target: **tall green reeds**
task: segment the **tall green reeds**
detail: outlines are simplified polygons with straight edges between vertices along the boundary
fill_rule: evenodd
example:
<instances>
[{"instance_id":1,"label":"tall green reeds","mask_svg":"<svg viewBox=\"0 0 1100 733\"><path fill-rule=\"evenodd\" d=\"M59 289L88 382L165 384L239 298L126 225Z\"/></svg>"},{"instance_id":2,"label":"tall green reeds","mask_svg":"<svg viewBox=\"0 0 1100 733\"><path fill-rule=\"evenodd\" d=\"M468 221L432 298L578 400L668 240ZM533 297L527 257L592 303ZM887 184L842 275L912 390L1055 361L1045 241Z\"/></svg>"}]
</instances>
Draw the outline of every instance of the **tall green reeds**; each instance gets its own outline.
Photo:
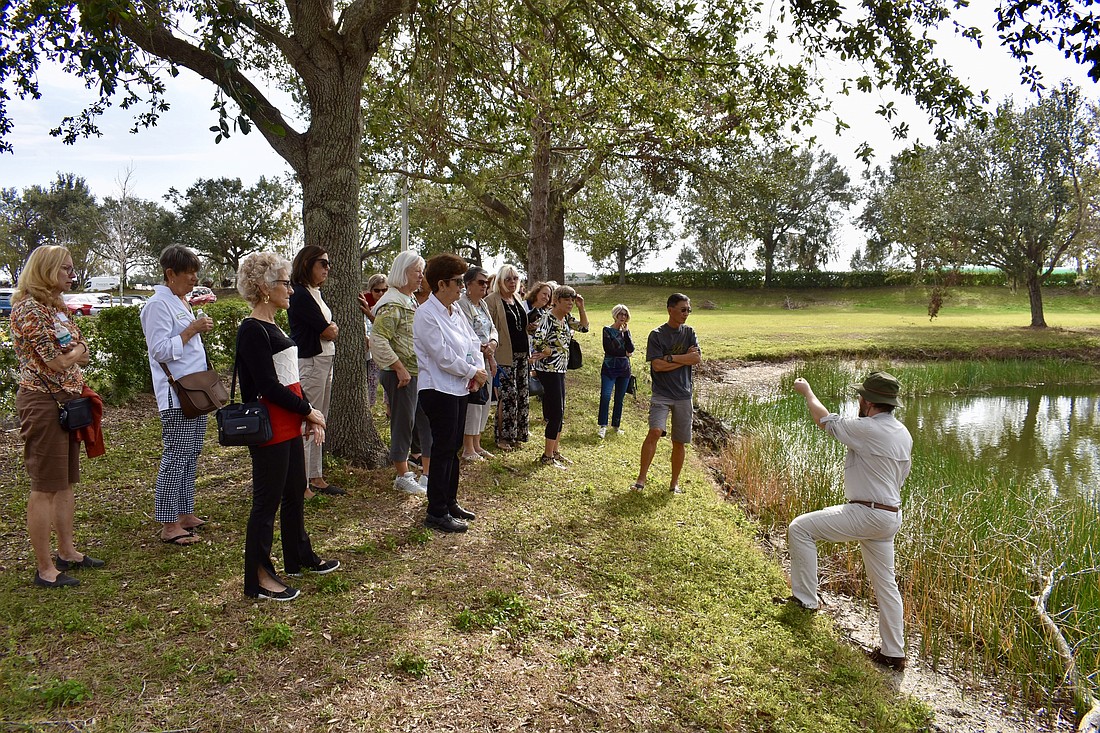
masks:
<instances>
[{"instance_id":1,"label":"tall green reeds","mask_svg":"<svg viewBox=\"0 0 1100 733\"><path fill-rule=\"evenodd\" d=\"M1005 466L985 464L962 446L937 442L934 435L915 434L913 470L903 490L904 525L897 539L898 574L910 626L920 632L924 654L933 661L949 656L969 669L998 670L1011 684L1005 693L1024 704L1057 708L1073 699L1065 684L1065 670L1043 631L1031 598L1041 592L1048 572L1061 568L1048 608L1075 652L1080 673L1097 683L1100 648L1100 527L1096 505L1078 492L1049 492ZM808 363L783 380L772 399L762 400L718 394L705 407L732 424L736 436L720 458L730 488L764 524L782 528L799 514L843 500L842 446L810 423L803 400L789 388L795 376L806 376L822 401L833 410L853 399L850 385L872 368L886 368L898 377L908 394L954 393L1020 385L1100 383L1096 368L1053 360L1038 362L955 362L926 364L865 364ZM861 572L858 545L822 545L822 579L830 590L870 594Z\"/></svg>"}]
</instances>

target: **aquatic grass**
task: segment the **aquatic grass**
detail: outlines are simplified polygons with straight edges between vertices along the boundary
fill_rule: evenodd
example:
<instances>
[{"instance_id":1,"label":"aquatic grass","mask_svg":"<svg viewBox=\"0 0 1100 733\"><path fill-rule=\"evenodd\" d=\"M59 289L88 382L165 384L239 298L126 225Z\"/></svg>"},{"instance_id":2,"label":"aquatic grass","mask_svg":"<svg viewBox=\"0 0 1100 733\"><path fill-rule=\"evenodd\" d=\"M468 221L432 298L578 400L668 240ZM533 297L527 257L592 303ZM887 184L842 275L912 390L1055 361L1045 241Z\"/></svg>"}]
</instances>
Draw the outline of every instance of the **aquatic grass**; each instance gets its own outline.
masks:
<instances>
[{"instance_id":1,"label":"aquatic grass","mask_svg":"<svg viewBox=\"0 0 1100 733\"><path fill-rule=\"evenodd\" d=\"M910 626L921 634L923 654L934 662L949 657L967 669L1000 671L1010 683L1005 694L1034 707L1065 704L1073 695L1065 686L1065 671L1044 635L1031 598L1041 591L1047 574L1058 568L1059 578L1048 607L1075 652L1082 675L1096 680L1100 663L1100 557L1100 535L1096 506L1080 493L1043 490L1005 466L977 459L966 446L922 438L918 433L914 448L914 468L903 490L906 519L897 540L898 573ZM737 435L719 459L729 490L766 525L782 528L799 514L842 500L842 447L811 424L803 400L789 390L795 376L806 376L825 403L835 409L838 399L851 400L850 383L873 366L889 367L910 393L973 391L1022 384L1097 383L1095 367L1057 360L1000 363L981 361L916 364L810 362L783 380L775 397L762 400L717 395L704 406L729 420ZM858 545L822 545L822 582L830 589L870 595L861 578Z\"/></svg>"}]
</instances>

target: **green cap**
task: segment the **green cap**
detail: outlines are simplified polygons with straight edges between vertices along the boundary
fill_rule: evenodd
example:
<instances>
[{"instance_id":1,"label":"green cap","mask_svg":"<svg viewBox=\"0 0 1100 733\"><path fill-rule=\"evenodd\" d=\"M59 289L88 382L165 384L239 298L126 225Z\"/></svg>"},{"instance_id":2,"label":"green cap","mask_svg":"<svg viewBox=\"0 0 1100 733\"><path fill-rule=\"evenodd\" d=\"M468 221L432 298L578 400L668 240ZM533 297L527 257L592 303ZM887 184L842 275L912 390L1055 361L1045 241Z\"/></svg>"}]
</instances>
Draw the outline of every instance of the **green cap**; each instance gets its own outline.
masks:
<instances>
[{"instance_id":1,"label":"green cap","mask_svg":"<svg viewBox=\"0 0 1100 733\"><path fill-rule=\"evenodd\" d=\"M900 384L894 376L884 371L873 371L865 379L861 385L851 385L867 401L876 404L886 404L898 407L902 405L899 395L900 391Z\"/></svg>"}]
</instances>

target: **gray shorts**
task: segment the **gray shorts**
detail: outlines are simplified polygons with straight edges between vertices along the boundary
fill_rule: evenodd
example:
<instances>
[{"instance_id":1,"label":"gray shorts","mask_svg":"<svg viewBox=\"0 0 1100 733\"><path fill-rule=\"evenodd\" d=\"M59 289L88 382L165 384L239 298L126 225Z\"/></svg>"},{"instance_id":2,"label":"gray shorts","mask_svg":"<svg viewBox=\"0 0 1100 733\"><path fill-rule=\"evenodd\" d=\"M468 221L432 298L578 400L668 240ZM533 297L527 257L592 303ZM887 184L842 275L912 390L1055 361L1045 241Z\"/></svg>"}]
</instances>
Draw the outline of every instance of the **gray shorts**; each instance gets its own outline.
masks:
<instances>
[{"instance_id":1,"label":"gray shorts","mask_svg":"<svg viewBox=\"0 0 1100 733\"><path fill-rule=\"evenodd\" d=\"M660 429L665 434L669 414L671 410L672 418L672 425L671 438L674 442L687 444L691 442L692 430L693 405L691 399L675 400L653 395L650 402L649 419L649 429Z\"/></svg>"}]
</instances>

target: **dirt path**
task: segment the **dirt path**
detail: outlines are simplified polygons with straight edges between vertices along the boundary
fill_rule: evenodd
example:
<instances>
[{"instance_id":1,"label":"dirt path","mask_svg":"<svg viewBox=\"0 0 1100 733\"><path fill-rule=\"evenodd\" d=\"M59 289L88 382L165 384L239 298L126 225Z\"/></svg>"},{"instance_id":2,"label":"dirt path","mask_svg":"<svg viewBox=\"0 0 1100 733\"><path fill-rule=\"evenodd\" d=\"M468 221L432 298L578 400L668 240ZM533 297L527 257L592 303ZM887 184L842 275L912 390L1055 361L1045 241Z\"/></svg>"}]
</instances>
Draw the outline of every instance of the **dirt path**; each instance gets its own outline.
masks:
<instances>
[{"instance_id":1,"label":"dirt path","mask_svg":"<svg viewBox=\"0 0 1100 733\"><path fill-rule=\"evenodd\" d=\"M908 633L908 668L902 673L883 672L892 676L898 689L920 700L934 711L933 730L944 733L1060 733L1074 730L1073 720L1061 713L1052 721L1036 719L1033 713L1010 708L995 681L984 677L973 678L969 673L940 664L934 670L920 655L920 638L912 633ZM707 369L699 386L701 394L719 390L759 397L772 395L782 376L798 367L798 362L726 362ZM858 646L868 650L878 644L876 611L863 600L827 592L822 592L825 609L841 633ZM784 536L767 536L762 547L786 568L788 564Z\"/></svg>"}]
</instances>

